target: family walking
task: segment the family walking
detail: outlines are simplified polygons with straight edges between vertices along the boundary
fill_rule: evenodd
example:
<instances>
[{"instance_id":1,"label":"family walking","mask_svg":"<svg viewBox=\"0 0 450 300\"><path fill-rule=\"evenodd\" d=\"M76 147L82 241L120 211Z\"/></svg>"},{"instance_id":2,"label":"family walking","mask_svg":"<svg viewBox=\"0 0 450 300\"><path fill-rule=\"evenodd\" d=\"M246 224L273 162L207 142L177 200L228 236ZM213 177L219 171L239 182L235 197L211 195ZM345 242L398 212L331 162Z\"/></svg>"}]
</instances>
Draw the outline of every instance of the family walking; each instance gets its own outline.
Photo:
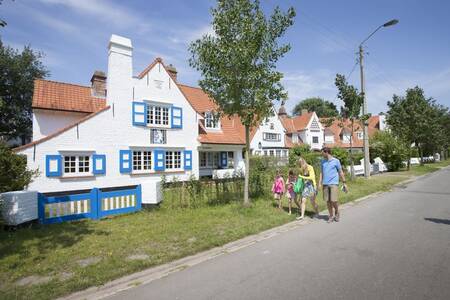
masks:
<instances>
[{"instance_id":1,"label":"family walking","mask_svg":"<svg viewBox=\"0 0 450 300\"><path fill-rule=\"evenodd\" d=\"M341 178L343 185L342 187L345 192L347 189L345 178L340 161L331 155L331 149L326 147L322 149L321 170L318 185L316 179L314 168L306 162L304 158L299 158L298 162L299 170L297 176L293 170L289 170L286 183L280 170L278 170L272 187L272 191L277 202L279 209L282 209L282 203L283 195L286 195L288 202L289 214L292 214L292 201L296 204L299 210L298 220L304 219L306 203L309 198L315 212L314 217L318 217L319 213L318 206L316 202L316 198L318 191L322 189L323 193L323 198L327 205L329 214L328 223L335 221L338 222L340 217L338 204L339 178Z\"/></svg>"}]
</instances>

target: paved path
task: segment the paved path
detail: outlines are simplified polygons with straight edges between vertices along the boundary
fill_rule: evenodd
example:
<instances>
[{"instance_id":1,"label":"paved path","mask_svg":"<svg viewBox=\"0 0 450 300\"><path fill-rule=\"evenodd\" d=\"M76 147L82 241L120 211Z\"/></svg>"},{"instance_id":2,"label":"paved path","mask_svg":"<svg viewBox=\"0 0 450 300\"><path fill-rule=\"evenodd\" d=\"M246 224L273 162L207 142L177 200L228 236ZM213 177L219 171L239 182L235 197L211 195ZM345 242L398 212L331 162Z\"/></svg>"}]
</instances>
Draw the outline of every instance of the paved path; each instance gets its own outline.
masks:
<instances>
[{"instance_id":1,"label":"paved path","mask_svg":"<svg viewBox=\"0 0 450 300\"><path fill-rule=\"evenodd\" d=\"M342 212L342 222L330 224L320 220L260 242L230 254L224 255L152 282L119 293L108 299L450 299L450 169L447 168L402 188L362 202Z\"/></svg>"}]
</instances>

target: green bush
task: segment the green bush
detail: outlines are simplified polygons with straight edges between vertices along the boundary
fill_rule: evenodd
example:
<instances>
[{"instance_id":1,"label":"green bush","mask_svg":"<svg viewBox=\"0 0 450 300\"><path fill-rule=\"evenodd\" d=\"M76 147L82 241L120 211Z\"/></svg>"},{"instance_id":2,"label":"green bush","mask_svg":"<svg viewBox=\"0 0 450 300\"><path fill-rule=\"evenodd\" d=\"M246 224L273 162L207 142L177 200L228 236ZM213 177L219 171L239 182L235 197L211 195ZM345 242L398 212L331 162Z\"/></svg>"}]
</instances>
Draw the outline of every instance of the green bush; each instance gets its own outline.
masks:
<instances>
[{"instance_id":1,"label":"green bush","mask_svg":"<svg viewBox=\"0 0 450 300\"><path fill-rule=\"evenodd\" d=\"M379 157L383 160L387 167L391 171L395 171L399 170L402 166L404 161L408 159L408 153L410 150L408 146L404 143L398 139L389 132L385 131L379 131L371 138L370 143L370 155L372 159Z\"/></svg>"},{"instance_id":2,"label":"green bush","mask_svg":"<svg viewBox=\"0 0 450 300\"><path fill-rule=\"evenodd\" d=\"M333 156L338 159L340 160L342 166L345 167L349 165L349 153L346 149L337 147L335 147L331 149L332 155Z\"/></svg>"},{"instance_id":3,"label":"green bush","mask_svg":"<svg viewBox=\"0 0 450 300\"><path fill-rule=\"evenodd\" d=\"M39 172L37 171L31 171L27 169L27 164L25 156L16 154L4 143L0 143L0 193L11 191L21 190L25 188Z\"/></svg>"},{"instance_id":4,"label":"green bush","mask_svg":"<svg viewBox=\"0 0 450 300\"><path fill-rule=\"evenodd\" d=\"M297 165L298 160L300 157L304 157L309 154L312 153L309 145L305 144L301 144L303 145L298 145L289 150L289 166L294 167L298 166Z\"/></svg>"}]
</instances>

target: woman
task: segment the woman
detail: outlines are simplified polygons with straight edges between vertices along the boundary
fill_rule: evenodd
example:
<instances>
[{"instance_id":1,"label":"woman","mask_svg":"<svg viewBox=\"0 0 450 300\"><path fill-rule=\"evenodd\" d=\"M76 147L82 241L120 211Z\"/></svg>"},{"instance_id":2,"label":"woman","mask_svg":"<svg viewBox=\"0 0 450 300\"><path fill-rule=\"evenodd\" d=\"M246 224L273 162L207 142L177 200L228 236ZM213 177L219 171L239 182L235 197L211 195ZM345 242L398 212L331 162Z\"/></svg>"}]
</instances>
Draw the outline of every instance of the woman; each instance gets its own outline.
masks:
<instances>
[{"instance_id":1,"label":"woman","mask_svg":"<svg viewBox=\"0 0 450 300\"><path fill-rule=\"evenodd\" d=\"M301 195L301 215L296 219L301 220L304 218L306 203L307 198L309 198L313 207L315 211L315 216L318 216L319 212L318 210L318 206L315 201L317 188L314 168L310 165L302 158L300 158L299 163L300 171L298 176L304 179L304 184L305 182L304 188Z\"/></svg>"}]
</instances>

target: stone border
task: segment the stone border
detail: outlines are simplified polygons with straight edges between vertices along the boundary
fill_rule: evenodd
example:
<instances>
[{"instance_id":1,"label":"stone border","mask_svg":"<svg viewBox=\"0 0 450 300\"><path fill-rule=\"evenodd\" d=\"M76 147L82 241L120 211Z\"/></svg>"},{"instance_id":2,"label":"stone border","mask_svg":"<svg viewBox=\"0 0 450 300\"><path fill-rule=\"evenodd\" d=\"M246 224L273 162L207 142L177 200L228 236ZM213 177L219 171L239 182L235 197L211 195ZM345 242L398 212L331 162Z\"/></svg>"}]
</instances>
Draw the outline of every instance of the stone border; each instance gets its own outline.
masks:
<instances>
[{"instance_id":1,"label":"stone border","mask_svg":"<svg viewBox=\"0 0 450 300\"><path fill-rule=\"evenodd\" d=\"M92 287L85 290L57 299L66 300L87 300L102 299L122 291L130 289L143 284L146 284L174 273L226 254L232 253L262 241L311 223L317 221L309 218L299 221L293 221L271 229L252 235L243 238L218 247L158 266L141 271L109 282L99 287ZM343 204L339 208L346 209L362 201L373 198L392 191L392 188L399 187L411 183L435 173L434 171L426 174L412 177L393 185L391 189L387 191L373 193ZM327 210L323 210L320 214L328 214ZM450 166L441 169L450 169Z\"/></svg>"}]
</instances>

